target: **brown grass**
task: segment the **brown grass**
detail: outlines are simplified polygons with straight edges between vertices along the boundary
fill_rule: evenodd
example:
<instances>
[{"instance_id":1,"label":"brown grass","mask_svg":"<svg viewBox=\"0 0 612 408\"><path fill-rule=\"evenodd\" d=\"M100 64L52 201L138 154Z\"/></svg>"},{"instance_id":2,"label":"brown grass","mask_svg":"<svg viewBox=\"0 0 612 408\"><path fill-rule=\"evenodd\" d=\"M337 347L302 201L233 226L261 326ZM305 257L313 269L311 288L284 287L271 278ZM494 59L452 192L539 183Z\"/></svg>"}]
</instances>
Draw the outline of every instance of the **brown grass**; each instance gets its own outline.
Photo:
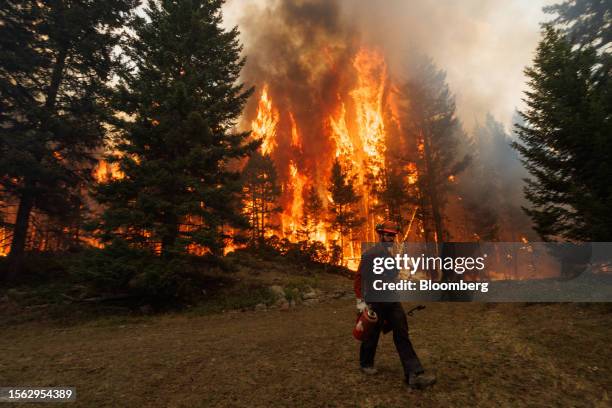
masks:
<instances>
[{"instance_id":1,"label":"brown grass","mask_svg":"<svg viewBox=\"0 0 612 408\"><path fill-rule=\"evenodd\" d=\"M350 337L354 315L352 299L329 300L313 307L302 306L288 311L234 312L204 316L170 315L139 318L106 318L69 326L31 322L0 328L0 386L73 386L77 388L77 402L70 406L191 407L225 406L232 407L342 407L531 406L611 406L606 390L612 389L610 340L612 332L612 316L607 307L562 304L525 306L516 304L491 305L471 304L432 304L409 320L413 342L425 365L438 373L438 383L430 390L409 392L401 382L401 367L389 335L382 338L377 357L378 376L366 379L357 369L358 343ZM348 291L350 282L342 280Z\"/></svg>"}]
</instances>

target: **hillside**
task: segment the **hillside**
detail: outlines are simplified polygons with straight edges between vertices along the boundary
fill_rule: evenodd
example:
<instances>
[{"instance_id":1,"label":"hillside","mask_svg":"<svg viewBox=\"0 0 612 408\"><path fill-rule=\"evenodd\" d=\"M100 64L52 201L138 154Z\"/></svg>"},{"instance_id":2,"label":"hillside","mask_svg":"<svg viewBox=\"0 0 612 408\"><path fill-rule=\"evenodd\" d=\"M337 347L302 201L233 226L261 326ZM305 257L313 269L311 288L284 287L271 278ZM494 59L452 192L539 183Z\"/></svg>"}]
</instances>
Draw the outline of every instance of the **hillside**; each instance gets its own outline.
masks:
<instances>
[{"instance_id":1,"label":"hillside","mask_svg":"<svg viewBox=\"0 0 612 408\"><path fill-rule=\"evenodd\" d=\"M283 406L359 406L363 407L438 406L610 406L607 390L611 389L610 309L602 305L552 304L428 304L426 309L409 318L412 339L426 367L436 370L439 380L432 389L422 392L407 390L401 383L401 367L389 335L382 337L377 359L379 375L366 379L357 369L358 343L350 336L354 317L354 303L350 293L350 281L343 277L329 275L317 282L311 301L295 305L282 305L213 313L206 309L145 316L103 317L69 323L53 320L3 324L0 340L0 383L6 385L37 386L64 385L77 387L77 406L143 406L162 407L235 406L254 407Z\"/></svg>"}]
</instances>

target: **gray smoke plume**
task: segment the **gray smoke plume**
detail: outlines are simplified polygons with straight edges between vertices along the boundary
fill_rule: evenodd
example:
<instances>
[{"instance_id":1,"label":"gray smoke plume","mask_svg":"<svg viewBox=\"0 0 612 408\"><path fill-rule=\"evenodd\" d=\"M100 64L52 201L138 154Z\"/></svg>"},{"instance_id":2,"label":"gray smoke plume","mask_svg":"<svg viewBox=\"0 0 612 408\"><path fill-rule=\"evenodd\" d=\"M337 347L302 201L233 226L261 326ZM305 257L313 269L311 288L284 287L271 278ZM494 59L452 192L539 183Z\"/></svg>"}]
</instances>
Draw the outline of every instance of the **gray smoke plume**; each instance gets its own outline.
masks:
<instances>
[{"instance_id":1,"label":"gray smoke plume","mask_svg":"<svg viewBox=\"0 0 612 408\"><path fill-rule=\"evenodd\" d=\"M280 59L286 56L288 47L316 44L324 35L330 42L350 39L383 50L392 73L400 78L407 76L406 68L410 61L420 55L430 56L440 68L446 70L452 91L456 94L459 115L469 131L478 122L483 122L489 112L509 129L514 109L522 106L521 98L525 85L524 68L530 63L540 35L540 23L551 17L542 13L542 7L557 2L553 0L522 0L508 1L476 0L416 0L412 1L394 0L379 1L363 0L286 0L230 0L225 7L225 19L228 26L239 24L246 53L251 64L259 65L263 53L265 64L287 66L281 61L267 60L270 51L261 40L277 38L272 44L280 49L272 55ZM319 50L318 58L324 58L324 50ZM316 59L316 54L306 57Z\"/></svg>"}]
</instances>

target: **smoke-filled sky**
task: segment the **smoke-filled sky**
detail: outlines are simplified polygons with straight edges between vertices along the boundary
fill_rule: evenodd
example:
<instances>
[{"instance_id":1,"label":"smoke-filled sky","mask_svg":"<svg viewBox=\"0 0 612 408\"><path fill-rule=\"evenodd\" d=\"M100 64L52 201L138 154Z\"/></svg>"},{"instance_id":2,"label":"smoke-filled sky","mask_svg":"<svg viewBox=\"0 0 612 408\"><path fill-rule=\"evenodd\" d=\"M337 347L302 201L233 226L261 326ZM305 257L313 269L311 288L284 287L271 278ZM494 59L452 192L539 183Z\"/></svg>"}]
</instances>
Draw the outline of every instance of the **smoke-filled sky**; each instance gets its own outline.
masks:
<instances>
[{"instance_id":1,"label":"smoke-filled sky","mask_svg":"<svg viewBox=\"0 0 612 408\"><path fill-rule=\"evenodd\" d=\"M542 12L542 7L559 1L551 0L461 0L415 0L411 1L397 0L376 1L366 0L338 0L337 14L345 30L358 32L364 44L381 49L387 58L392 75L399 79L408 75L407 68L410 57L420 53L432 57L438 66L447 71L449 84L456 95L459 115L469 130L477 121L483 122L487 111L491 113L509 129L515 107L522 107L522 93L525 88L524 67L530 64L540 36L540 23L551 18ZM282 0L228 0L224 9L224 22L227 27L238 25L241 31L246 55L255 53L251 39L262 35L257 31L269 29L264 8L274 10Z\"/></svg>"}]
</instances>

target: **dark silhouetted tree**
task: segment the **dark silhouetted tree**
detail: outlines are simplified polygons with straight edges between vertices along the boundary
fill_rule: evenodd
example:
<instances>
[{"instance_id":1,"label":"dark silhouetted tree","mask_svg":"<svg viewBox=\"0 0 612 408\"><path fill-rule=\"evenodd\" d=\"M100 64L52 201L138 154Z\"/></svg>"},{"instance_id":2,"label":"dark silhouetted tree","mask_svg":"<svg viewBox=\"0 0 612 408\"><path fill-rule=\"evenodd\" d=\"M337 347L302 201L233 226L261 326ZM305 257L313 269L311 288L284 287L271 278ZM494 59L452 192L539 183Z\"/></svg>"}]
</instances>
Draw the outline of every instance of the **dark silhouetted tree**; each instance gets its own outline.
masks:
<instances>
[{"instance_id":1,"label":"dark silhouetted tree","mask_svg":"<svg viewBox=\"0 0 612 408\"><path fill-rule=\"evenodd\" d=\"M90 0L19 1L5 0L0 7L0 118L0 182L5 193L19 202L13 232L9 261L10 275L15 275L21 269L31 213L35 209L47 215L64 215L78 210L81 204L79 184L88 182L93 161L91 153L102 144L105 133L103 123L108 117L109 82L115 61L111 57L113 49L118 43L123 26L137 2L133 0Z\"/></svg>"},{"instance_id":2,"label":"dark silhouetted tree","mask_svg":"<svg viewBox=\"0 0 612 408\"><path fill-rule=\"evenodd\" d=\"M317 227L323 218L323 202L315 186L312 185L303 190L303 211L300 228L298 232L303 239L310 240L312 236L316 231Z\"/></svg>"},{"instance_id":3,"label":"dark silhouetted tree","mask_svg":"<svg viewBox=\"0 0 612 408\"><path fill-rule=\"evenodd\" d=\"M456 115L454 98L446 82L446 73L435 66L431 60L425 60L418 67L414 75L403 87L403 95L407 102L404 114L406 127L418 146L419 154L417 165L419 171L418 184L421 202L421 217L427 230L431 224L437 241L442 242L446 237L444 222L444 210L447 192L450 185L451 176L455 176L466 168L470 160L469 155L460 155L458 145L467 139ZM426 230L426 240L431 239Z\"/></svg>"},{"instance_id":4,"label":"dark silhouetted tree","mask_svg":"<svg viewBox=\"0 0 612 408\"><path fill-rule=\"evenodd\" d=\"M387 169L385 173L385 179L381 190L378 196L380 204L384 207L385 217L396 222L400 225L400 229L403 230L409 220L407 218L407 205L411 203L414 204L413 196L410 195L411 189L407 181L408 175L400 169Z\"/></svg>"},{"instance_id":5,"label":"dark silhouetted tree","mask_svg":"<svg viewBox=\"0 0 612 408\"><path fill-rule=\"evenodd\" d=\"M258 244L263 242L267 231L273 227L271 218L276 213L282 211L277 202L281 192L278 182L277 172L274 163L269 155L261 155L258 151L251 155L242 173L243 181L243 199L245 206L245 210L249 220L251 232L251 240L253 244Z\"/></svg>"},{"instance_id":6,"label":"dark silhouetted tree","mask_svg":"<svg viewBox=\"0 0 612 408\"><path fill-rule=\"evenodd\" d=\"M589 46L578 49L559 32L550 26L546 26L532 66L525 70L530 88L526 93L527 108L520 113L526 124L516 126L520 141L514 144L531 176L525 190L527 199L533 204L527 211L534 221L536 231L546 240L566 239L582 241L609 241L612 237L612 213L610 209L612 202L612 116L612 105L610 75L603 79L594 68L598 63L598 53Z\"/></svg>"},{"instance_id":7,"label":"dark silhouetted tree","mask_svg":"<svg viewBox=\"0 0 612 408\"><path fill-rule=\"evenodd\" d=\"M364 219L359 216L359 212L357 206L360 201L360 196L356 194L354 187L354 180L350 179L347 173L342 167L337 158L333 163L328 191L330 192L332 200L328 207L330 215L329 222L331 229L337 232L340 238L340 248L344 250L345 237L364 223Z\"/></svg>"},{"instance_id":8,"label":"dark silhouetted tree","mask_svg":"<svg viewBox=\"0 0 612 408\"><path fill-rule=\"evenodd\" d=\"M561 3L544 7L544 12L557 15L551 23L562 29L572 43L582 46L591 46L602 51L606 49L610 52L609 48L612 43L612 8L609 0L566 0Z\"/></svg>"},{"instance_id":9,"label":"dark silhouetted tree","mask_svg":"<svg viewBox=\"0 0 612 408\"><path fill-rule=\"evenodd\" d=\"M143 16L136 19L131 28L134 34L125 49L126 59L125 70L121 71L115 107L123 114L117 122L119 133L115 154L111 161L117 162L125 177L100 185L98 199L105 207L101 227L105 241L116 238L137 244L154 245L164 257L186 252L193 244L219 254L224 244L221 226L245 227L246 220L240 208L240 173L230 169L230 162L250 154L257 146L256 142L246 142L249 132L237 132L233 129L252 90L237 82L244 63L237 27L227 31L222 28L221 0L180 0L173 1L149 2Z\"/></svg>"}]
</instances>

